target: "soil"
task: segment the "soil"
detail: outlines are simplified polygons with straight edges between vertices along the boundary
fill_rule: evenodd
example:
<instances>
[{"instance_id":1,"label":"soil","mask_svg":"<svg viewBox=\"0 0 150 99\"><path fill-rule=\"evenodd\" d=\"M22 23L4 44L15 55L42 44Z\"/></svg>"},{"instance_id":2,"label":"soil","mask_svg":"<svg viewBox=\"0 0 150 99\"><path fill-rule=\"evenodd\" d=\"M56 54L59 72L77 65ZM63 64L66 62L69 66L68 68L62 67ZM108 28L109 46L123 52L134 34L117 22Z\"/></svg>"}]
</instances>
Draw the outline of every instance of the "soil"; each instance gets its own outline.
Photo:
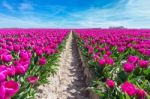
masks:
<instances>
[{"instance_id":1,"label":"soil","mask_svg":"<svg viewBox=\"0 0 150 99\"><path fill-rule=\"evenodd\" d=\"M49 84L42 85L38 87L38 92L36 96L36 99L89 99L88 97L88 93L86 90L86 85L84 76L82 68L82 63L81 63L79 55L75 41L72 36L72 34L71 32L67 41L66 46L64 50L61 54L61 56L59 64L59 69L56 75L53 76L48 78L50 82Z\"/></svg>"}]
</instances>

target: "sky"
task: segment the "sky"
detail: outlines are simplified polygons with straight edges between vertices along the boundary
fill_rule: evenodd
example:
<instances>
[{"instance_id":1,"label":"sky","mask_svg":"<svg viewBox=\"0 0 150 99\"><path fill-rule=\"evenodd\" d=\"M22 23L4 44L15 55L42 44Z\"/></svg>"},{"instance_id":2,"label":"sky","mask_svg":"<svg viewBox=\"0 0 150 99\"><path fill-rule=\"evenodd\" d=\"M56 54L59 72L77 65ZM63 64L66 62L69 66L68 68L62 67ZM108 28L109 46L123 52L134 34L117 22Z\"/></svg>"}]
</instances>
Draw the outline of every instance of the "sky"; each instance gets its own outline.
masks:
<instances>
[{"instance_id":1,"label":"sky","mask_svg":"<svg viewBox=\"0 0 150 99\"><path fill-rule=\"evenodd\" d=\"M150 0L0 0L0 28L104 28L122 26L129 28L150 28Z\"/></svg>"}]
</instances>

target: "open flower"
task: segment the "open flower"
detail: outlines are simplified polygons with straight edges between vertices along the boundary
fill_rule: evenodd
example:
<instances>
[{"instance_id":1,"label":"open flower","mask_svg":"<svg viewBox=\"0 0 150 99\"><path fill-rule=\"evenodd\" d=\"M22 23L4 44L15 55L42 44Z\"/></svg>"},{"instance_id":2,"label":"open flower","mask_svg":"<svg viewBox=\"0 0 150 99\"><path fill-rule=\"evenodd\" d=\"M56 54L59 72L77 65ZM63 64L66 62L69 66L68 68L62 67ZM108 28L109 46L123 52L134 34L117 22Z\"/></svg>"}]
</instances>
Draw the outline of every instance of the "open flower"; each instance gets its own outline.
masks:
<instances>
[{"instance_id":1,"label":"open flower","mask_svg":"<svg viewBox=\"0 0 150 99\"><path fill-rule=\"evenodd\" d=\"M4 89L5 87L5 93L6 91L5 96L5 97L9 98L16 94L19 90L20 88L20 84L19 83L12 80L8 81L7 81L3 83Z\"/></svg>"}]
</instances>

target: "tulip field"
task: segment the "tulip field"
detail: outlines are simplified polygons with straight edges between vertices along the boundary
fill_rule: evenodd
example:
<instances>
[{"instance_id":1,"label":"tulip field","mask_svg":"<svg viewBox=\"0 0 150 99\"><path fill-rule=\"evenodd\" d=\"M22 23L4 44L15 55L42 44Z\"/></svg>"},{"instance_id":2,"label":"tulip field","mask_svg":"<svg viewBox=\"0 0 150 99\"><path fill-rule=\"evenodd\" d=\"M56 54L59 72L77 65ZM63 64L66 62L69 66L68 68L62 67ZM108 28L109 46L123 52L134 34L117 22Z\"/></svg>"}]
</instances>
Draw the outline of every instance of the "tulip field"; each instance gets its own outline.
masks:
<instances>
[{"instance_id":1,"label":"tulip field","mask_svg":"<svg viewBox=\"0 0 150 99\"><path fill-rule=\"evenodd\" d=\"M148 30L139 30L109 29L101 29L103 30L98 29L94 29L90 30L89 29L85 30L75 30L76 35L75 36L78 43L78 46L84 57L85 62L88 63L89 68L93 71L93 78L92 82L90 86L93 91L101 98L99 99L150 99L150 65L149 67L150 59L150 31Z\"/></svg>"},{"instance_id":2,"label":"tulip field","mask_svg":"<svg viewBox=\"0 0 150 99\"><path fill-rule=\"evenodd\" d=\"M20 30L0 30L0 47L1 45L0 54L0 99L34 99L34 95L36 91L36 87L40 84L48 83L47 82L47 77L55 73L57 69L57 63L60 51L62 50L65 43L65 39L67 38L68 32L67 30L32 30L34 29L28 30L22 30L18 29Z\"/></svg>"},{"instance_id":3,"label":"tulip field","mask_svg":"<svg viewBox=\"0 0 150 99\"><path fill-rule=\"evenodd\" d=\"M87 89L93 92L101 99L150 99L150 36L150 30L124 29L76 29L72 30L66 29L1 29L0 32L0 99L35 99L35 95L37 91L37 86L44 84L49 83L47 77L57 74L58 67L58 63L61 53L65 47L70 31L73 33L73 38L76 40L77 46L82 55L84 59L84 62L88 64L87 66L92 73L92 78L89 84Z\"/></svg>"}]
</instances>

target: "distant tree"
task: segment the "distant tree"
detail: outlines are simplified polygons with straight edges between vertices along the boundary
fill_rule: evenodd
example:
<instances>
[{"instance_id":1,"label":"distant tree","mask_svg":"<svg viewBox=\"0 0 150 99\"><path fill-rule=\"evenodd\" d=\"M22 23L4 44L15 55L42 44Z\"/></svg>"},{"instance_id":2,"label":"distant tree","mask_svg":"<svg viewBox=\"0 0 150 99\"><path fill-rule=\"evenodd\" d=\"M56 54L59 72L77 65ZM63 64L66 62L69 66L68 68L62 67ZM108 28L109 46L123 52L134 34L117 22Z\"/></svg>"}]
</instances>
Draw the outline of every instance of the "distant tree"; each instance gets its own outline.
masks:
<instances>
[{"instance_id":1,"label":"distant tree","mask_svg":"<svg viewBox=\"0 0 150 99\"><path fill-rule=\"evenodd\" d=\"M114 27L108 27L111 29L125 29L125 27L123 26L116 26L118 27L112 26Z\"/></svg>"}]
</instances>

